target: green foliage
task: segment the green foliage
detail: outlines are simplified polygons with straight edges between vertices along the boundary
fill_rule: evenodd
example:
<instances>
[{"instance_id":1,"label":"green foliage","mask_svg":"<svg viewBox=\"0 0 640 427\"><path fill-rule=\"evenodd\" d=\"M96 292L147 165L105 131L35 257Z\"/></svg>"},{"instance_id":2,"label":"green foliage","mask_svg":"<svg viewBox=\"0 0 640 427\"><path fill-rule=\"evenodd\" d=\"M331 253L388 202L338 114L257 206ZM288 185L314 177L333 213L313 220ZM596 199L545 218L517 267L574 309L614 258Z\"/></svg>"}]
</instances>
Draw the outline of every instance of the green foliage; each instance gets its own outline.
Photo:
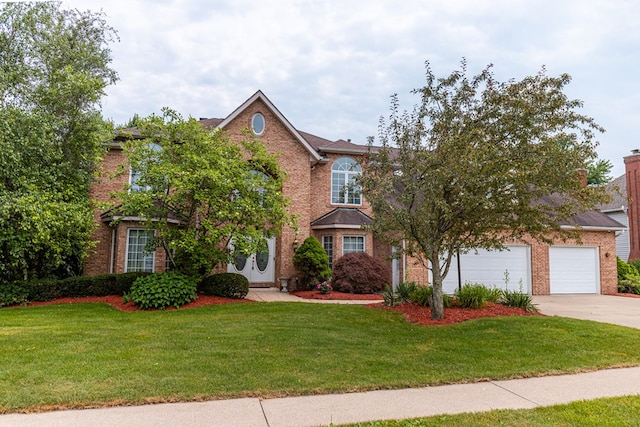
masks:
<instances>
[{"instance_id":1,"label":"green foliage","mask_svg":"<svg viewBox=\"0 0 640 427\"><path fill-rule=\"evenodd\" d=\"M170 273L156 273L136 279L132 285L130 293L125 296L142 310L157 309L164 309L168 307L178 307L186 304L196 299L197 295L197 284L194 279L179 273L172 272Z\"/></svg>"},{"instance_id":2,"label":"green foliage","mask_svg":"<svg viewBox=\"0 0 640 427\"><path fill-rule=\"evenodd\" d=\"M476 309L483 308L487 302L497 302L502 298L503 293L500 289L494 288L488 288L480 284L473 284L467 283L460 288L456 290L455 295L461 306L465 308L472 308Z\"/></svg>"},{"instance_id":3,"label":"green foliage","mask_svg":"<svg viewBox=\"0 0 640 427\"><path fill-rule=\"evenodd\" d=\"M525 235L547 242L551 232L562 237L575 236L576 232L560 226L578 213L596 208L609 197L601 186L583 187L576 171L596 157L594 133L604 131L593 119L578 112L582 102L568 98L564 91L571 78L565 74L555 77L546 76L544 68L538 74L519 80L497 81L489 66L475 76L468 76L464 59L460 70L438 79L426 63L426 85L413 91L421 100L411 111L402 111L397 96L392 97L390 118L380 122L378 147L372 148L363 165L363 173L359 183L374 212L374 222L369 228L388 244L401 248L432 270L434 291L433 319L443 318L442 283L456 251L476 248L502 249L507 238L520 239ZM552 194L558 195L552 203L538 203Z\"/></svg>"},{"instance_id":4,"label":"green foliage","mask_svg":"<svg viewBox=\"0 0 640 427\"><path fill-rule=\"evenodd\" d=\"M403 282L398 284L397 289L397 293L402 302L408 302L411 300L411 296L418 286L415 282Z\"/></svg>"},{"instance_id":5,"label":"green foliage","mask_svg":"<svg viewBox=\"0 0 640 427\"><path fill-rule=\"evenodd\" d=\"M329 266L329 257L319 241L314 237L310 235L296 251L293 258L293 264L299 274L299 282L301 290L306 290L310 289L318 283L331 277L332 272Z\"/></svg>"},{"instance_id":6,"label":"green foliage","mask_svg":"<svg viewBox=\"0 0 640 427\"><path fill-rule=\"evenodd\" d=\"M34 278L61 277L80 273L90 244L89 239L94 223L92 207L89 202L88 187L103 152L103 142L110 137L110 124L104 121L99 112L100 100L106 87L116 81L117 75L109 66L111 59L108 44L115 36L114 30L105 23L102 14L72 10L61 10L59 2L30 2L26 3L3 3L0 7L0 169L0 281L27 280Z\"/></svg>"},{"instance_id":7,"label":"green foliage","mask_svg":"<svg viewBox=\"0 0 640 427\"><path fill-rule=\"evenodd\" d=\"M589 161L587 165L587 181L588 185L603 185L609 183L612 179L611 172L613 165L609 160L601 159Z\"/></svg>"},{"instance_id":8,"label":"green foliage","mask_svg":"<svg viewBox=\"0 0 640 427\"><path fill-rule=\"evenodd\" d=\"M282 188L286 175L279 163L276 155L269 154L264 144L248 131L242 141L233 141L222 131L205 128L193 118L186 120L172 110L164 109L161 116L154 115L137 120L138 136L122 143L131 167L138 172L137 184L147 190L131 192L129 187L116 194L122 203L121 210L124 214L148 219L144 225L156 230L155 244L166 251L172 270L193 274L210 273L216 265L229 263L237 253L254 254L263 247L265 240L278 234L283 226L294 224L287 210L288 202L283 195ZM128 173L126 167L119 172Z\"/></svg>"},{"instance_id":9,"label":"green foliage","mask_svg":"<svg viewBox=\"0 0 640 427\"><path fill-rule=\"evenodd\" d=\"M537 312L539 311L535 304L533 304L532 298L530 295L517 291L513 291L506 289L502 291L502 295L498 302L506 306L520 308L524 309L528 312Z\"/></svg>"},{"instance_id":10,"label":"green foliage","mask_svg":"<svg viewBox=\"0 0 640 427\"><path fill-rule=\"evenodd\" d=\"M429 286L416 286L412 292L410 296L411 301L420 306L425 307L429 307L431 298L433 293L433 288Z\"/></svg>"},{"instance_id":11,"label":"green foliage","mask_svg":"<svg viewBox=\"0 0 640 427\"><path fill-rule=\"evenodd\" d=\"M334 290L342 292L361 294L377 293L382 292L391 281L391 271L389 267L386 263L363 252L354 252L343 255L334 264L332 281Z\"/></svg>"},{"instance_id":12,"label":"green foliage","mask_svg":"<svg viewBox=\"0 0 640 427\"><path fill-rule=\"evenodd\" d=\"M23 283L17 282L6 284L0 284L0 307L6 306L21 305L26 304L28 300L28 296L29 292L27 287Z\"/></svg>"},{"instance_id":13,"label":"green foliage","mask_svg":"<svg viewBox=\"0 0 640 427\"><path fill-rule=\"evenodd\" d=\"M245 276L235 273L221 273L203 277L198 284L198 290L207 295L211 295L235 299L241 299L245 297L249 290L249 281Z\"/></svg>"},{"instance_id":14,"label":"green foliage","mask_svg":"<svg viewBox=\"0 0 640 427\"><path fill-rule=\"evenodd\" d=\"M398 306L403 302L399 294L393 291L393 290L389 285L385 285L385 287L382 293L383 301L384 306Z\"/></svg>"},{"instance_id":15,"label":"green foliage","mask_svg":"<svg viewBox=\"0 0 640 427\"><path fill-rule=\"evenodd\" d=\"M640 273L637 268L640 260L633 260L628 263L617 257L617 264L618 292L625 293L640 294Z\"/></svg>"}]
</instances>

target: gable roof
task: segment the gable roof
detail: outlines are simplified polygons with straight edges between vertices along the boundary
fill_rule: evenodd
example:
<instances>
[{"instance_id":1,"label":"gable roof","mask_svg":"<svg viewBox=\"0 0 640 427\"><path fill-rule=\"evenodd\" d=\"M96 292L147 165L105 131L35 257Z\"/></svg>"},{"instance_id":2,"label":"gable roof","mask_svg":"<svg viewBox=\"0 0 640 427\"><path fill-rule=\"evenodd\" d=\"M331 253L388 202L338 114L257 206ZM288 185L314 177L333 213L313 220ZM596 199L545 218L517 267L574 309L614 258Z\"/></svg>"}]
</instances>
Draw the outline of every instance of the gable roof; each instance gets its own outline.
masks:
<instances>
[{"instance_id":1,"label":"gable roof","mask_svg":"<svg viewBox=\"0 0 640 427\"><path fill-rule=\"evenodd\" d=\"M337 208L311 222L311 229L351 228L359 229L364 225L372 224L373 219L358 209L354 208Z\"/></svg>"},{"instance_id":2,"label":"gable roof","mask_svg":"<svg viewBox=\"0 0 640 427\"><path fill-rule=\"evenodd\" d=\"M619 231L626 230L627 227L602 212L596 211L586 211L569 218L569 220L560 222L561 227L566 228L579 228L587 230L602 230ZM556 206L562 202L562 197L555 195L551 195L549 196L545 196L539 199L539 203L551 206Z\"/></svg>"},{"instance_id":3,"label":"gable roof","mask_svg":"<svg viewBox=\"0 0 640 427\"><path fill-rule=\"evenodd\" d=\"M611 202L600 206L600 211L605 212L625 211L628 206L626 175L623 174L607 184L606 185L606 189L612 198Z\"/></svg>"},{"instance_id":4,"label":"gable roof","mask_svg":"<svg viewBox=\"0 0 640 427\"><path fill-rule=\"evenodd\" d=\"M249 106L258 100L261 100L292 134L309 153L314 160L318 161L322 160L322 156L316 151L300 133L284 116L266 96L259 90L238 107L228 116L219 123L216 127L223 128L227 125Z\"/></svg>"}]
</instances>

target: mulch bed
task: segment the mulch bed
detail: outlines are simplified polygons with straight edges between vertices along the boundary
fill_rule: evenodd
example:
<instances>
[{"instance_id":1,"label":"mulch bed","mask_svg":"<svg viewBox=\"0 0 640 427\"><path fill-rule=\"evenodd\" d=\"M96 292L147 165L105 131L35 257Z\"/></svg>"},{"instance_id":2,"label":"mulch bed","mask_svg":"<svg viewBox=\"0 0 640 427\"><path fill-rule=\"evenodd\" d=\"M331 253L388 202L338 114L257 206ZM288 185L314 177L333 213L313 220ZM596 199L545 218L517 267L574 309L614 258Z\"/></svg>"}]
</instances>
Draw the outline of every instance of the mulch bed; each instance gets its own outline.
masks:
<instances>
[{"instance_id":1,"label":"mulch bed","mask_svg":"<svg viewBox=\"0 0 640 427\"><path fill-rule=\"evenodd\" d=\"M377 294L360 294L346 293L334 291L328 294L322 294L316 290L311 290L307 291L294 291L290 294L303 298L308 299L331 300L370 300L374 301L376 300L380 301L383 299L381 295Z\"/></svg>"},{"instance_id":2,"label":"mulch bed","mask_svg":"<svg viewBox=\"0 0 640 427\"><path fill-rule=\"evenodd\" d=\"M380 304L375 306L383 309L395 311L403 313L405 318L409 322L424 325L448 325L462 322L473 319L493 317L518 316L543 316L539 313L530 313L523 309L519 308L509 307L494 303L487 303L485 307L478 309L454 307L444 309L444 319L440 320L431 320L431 309L427 307L422 307L412 303L408 303L398 306L390 307Z\"/></svg>"},{"instance_id":3,"label":"mulch bed","mask_svg":"<svg viewBox=\"0 0 640 427\"><path fill-rule=\"evenodd\" d=\"M106 303L122 311L132 312L141 310L130 302L126 303L123 302L123 297L118 295L96 297L98 296L70 298L72 297L58 299L44 302L31 302L26 306L38 306L56 304L62 304L83 303L87 302L92 303ZM200 295L191 303L181 306L180 309L191 308L207 305L254 302L246 299L231 299L213 296L203 295ZM175 310L175 307L169 307L164 310Z\"/></svg>"}]
</instances>

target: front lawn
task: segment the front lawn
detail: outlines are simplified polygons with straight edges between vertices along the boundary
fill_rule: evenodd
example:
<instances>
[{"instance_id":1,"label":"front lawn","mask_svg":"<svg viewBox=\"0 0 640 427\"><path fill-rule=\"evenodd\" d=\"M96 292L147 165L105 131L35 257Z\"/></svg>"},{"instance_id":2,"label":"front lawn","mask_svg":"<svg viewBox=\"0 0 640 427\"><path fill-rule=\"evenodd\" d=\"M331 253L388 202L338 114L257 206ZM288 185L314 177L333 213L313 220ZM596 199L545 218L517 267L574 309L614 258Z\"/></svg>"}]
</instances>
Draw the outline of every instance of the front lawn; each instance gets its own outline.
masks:
<instances>
[{"instance_id":1,"label":"front lawn","mask_svg":"<svg viewBox=\"0 0 640 427\"><path fill-rule=\"evenodd\" d=\"M422 386L448 383L572 372L616 366L640 365L640 330L592 322L550 317L516 317L483 319L450 326L427 327L407 323L399 313L361 306L281 303L253 303L220 305L165 312L122 312L102 304L72 304L0 310L0 411L13 411L30 408L81 407L95 405L257 396L265 397Z\"/></svg>"},{"instance_id":2,"label":"front lawn","mask_svg":"<svg viewBox=\"0 0 640 427\"><path fill-rule=\"evenodd\" d=\"M640 396L626 396L574 402L569 404L518 410L497 410L479 413L434 416L425 418L395 421L382 421L366 423L352 424L348 427L456 427L463 426L486 427L502 426L519 427L605 427L636 426L640 424L639 418L640 410Z\"/></svg>"}]
</instances>

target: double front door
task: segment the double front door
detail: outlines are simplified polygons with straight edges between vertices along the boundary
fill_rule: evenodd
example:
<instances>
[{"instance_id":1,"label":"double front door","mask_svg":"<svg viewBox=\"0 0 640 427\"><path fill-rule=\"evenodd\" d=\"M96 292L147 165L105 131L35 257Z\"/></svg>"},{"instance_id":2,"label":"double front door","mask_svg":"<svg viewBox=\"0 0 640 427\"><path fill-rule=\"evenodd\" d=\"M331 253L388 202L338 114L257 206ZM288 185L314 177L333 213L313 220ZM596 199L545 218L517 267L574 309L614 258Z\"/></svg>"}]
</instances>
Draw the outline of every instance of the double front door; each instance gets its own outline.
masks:
<instances>
[{"instance_id":1,"label":"double front door","mask_svg":"<svg viewBox=\"0 0 640 427\"><path fill-rule=\"evenodd\" d=\"M265 241L261 249L249 256L243 254L239 254L235 257L234 262L228 265L227 271L241 274L247 278L252 286L271 286L275 280L275 238L270 238Z\"/></svg>"}]
</instances>

